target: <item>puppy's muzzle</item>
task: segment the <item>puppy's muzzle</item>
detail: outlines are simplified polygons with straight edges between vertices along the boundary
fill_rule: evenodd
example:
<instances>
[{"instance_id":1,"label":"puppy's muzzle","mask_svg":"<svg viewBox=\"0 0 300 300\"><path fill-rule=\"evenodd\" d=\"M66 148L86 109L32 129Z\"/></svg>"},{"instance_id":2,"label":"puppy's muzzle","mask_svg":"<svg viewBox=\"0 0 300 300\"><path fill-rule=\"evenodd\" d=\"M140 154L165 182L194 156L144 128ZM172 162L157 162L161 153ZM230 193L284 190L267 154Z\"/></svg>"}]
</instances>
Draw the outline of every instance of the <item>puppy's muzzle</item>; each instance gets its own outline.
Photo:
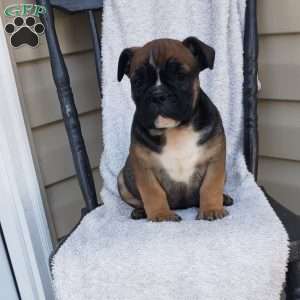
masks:
<instances>
[{"instance_id":1,"label":"puppy's muzzle","mask_svg":"<svg viewBox=\"0 0 300 300\"><path fill-rule=\"evenodd\" d=\"M154 121L154 124L156 128L170 128L175 127L180 123L174 119L169 114L172 110L171 108L174 103L175 99L174 100L174 95L172 95L168 89L163 86L159 85L161 86L154 86L148 91L147 100L148 103L152 103L157 109L157 116Z\"/></svg>"},{"instance_id":2,"label":"puppy's muzzle","mask_svg":"<svg viewBox=\"0 0 300 300\"><path fill-rule=\"evenodd\" d=\"M148 103L152 103L157 106L159 110L162 109L163 111L166 106L168 106L169 107L175 105L176 99L174 94L168 89L163 86L159 85L161 86L155 86L149 89L149 90L146 96L148 100L147 99Z\"/></svg>"},{"instance_id":3,"label":"puppy's muzzle","mask_svg":"<svg viewBox=\"0 0 300 300\"><path fill-rule=\"evenodd\" d=\"M165 102L170 101L172 100L172 96L166 91L163 88L159 87L155 87L151 92L151 101L160 107L162 107L163 106ZM176 127L179 123L179 122L171 118L166 116L163 114L159 114L156 119L155 118L154 124L156 128L169 128Z\"/></svg>"},{"instance_id":4,"label":"puppy's muzzle","mask_svg":"<svg viewBox=\"0 0 300 300\"><path fill-rule=\"evenodd\" d=\"M151 93L151 97L153 102L160 105L164 103L168 98L169 97L168 93L161 88L154 88Z\"/></svg>"}]
</instances>

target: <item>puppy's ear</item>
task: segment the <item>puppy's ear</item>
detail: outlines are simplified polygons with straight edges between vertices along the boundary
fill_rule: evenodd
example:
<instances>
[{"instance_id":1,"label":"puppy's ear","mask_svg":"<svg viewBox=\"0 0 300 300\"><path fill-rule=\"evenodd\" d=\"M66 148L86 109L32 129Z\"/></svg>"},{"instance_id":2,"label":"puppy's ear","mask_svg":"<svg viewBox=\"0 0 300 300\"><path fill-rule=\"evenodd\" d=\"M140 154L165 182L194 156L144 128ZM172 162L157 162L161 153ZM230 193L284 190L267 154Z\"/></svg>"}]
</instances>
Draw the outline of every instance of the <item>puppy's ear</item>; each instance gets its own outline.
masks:
<instances>
[{"instance_id":1,"label":"puppy's ear","mask_svg":"<svg viewBox=\"0 0 300 300\"><path fill-rule=\"evenodd\" d=\"M201 71L207 68L213 69L215 57L215 50L211 47L202 42L198 39L195 37L187 37L183 42L183 43L191 52L197 60L199 64L200 70Z\"/></svg>"},{"instance_id":2,"label":"puppy's ear","mask_svg":"<svg viewBox=\"0 0 300 300\"><path fill-rule=\"evenodd\" d=\"M120 83L125 73L128 77L129 74L131 62L134 55L134 52L139 48L137 47L133 47L131 48L127 48L122 51L119 58L118 67L118 80Z\"/></svg>"}]
</instances>

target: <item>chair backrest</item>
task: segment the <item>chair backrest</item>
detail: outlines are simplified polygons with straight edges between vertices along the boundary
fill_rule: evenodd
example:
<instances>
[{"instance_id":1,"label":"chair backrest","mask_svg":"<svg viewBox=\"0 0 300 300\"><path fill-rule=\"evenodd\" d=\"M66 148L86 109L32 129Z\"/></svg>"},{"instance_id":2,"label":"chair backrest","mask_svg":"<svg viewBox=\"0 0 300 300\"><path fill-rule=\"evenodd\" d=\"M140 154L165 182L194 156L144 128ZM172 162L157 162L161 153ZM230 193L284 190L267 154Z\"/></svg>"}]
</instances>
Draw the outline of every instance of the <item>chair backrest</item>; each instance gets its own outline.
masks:
<instances>
[{"instance_id":1,"label":"chair backrest","mask_svg":"<svg viewBox=\"0 0 300 300\"><path fill-rule=\"evenodd\" d=\"M246 0L247 5L246 9L244 39L244 79L243 94L244 116L244 154L248 169L257 179L258 155L258 141L257 118L257 86L258 56L258 36L257 25L256 4L256 0Z\"/></svg>"},{"instance_id":2,"label":"chair backrest","mask_svg":"<svg viewBox=\"0 0 300 300\"><path fill-rule=\"evenodd\" d=\"M45 33L48 45L50 59L53 77L57 89L58 97L60 102L63 118L67 133L73 158L75 169L86 206L82 211L82 215L92 210L98 206L96 192L90 164L81 130L81 128L71 86L68 72L61 50L56 33L53 12L53 6L57 7L70 12L76 12L75 7L80 11L87 9L89 16L93 40L99 86L100 87L101 58L100 35L96 27L95 10L102 6L101 1L61 1L37 0L37 4L42 5L46 8L47 13L40 16L45 28Z\"/></svg>"},{"instance_id":3,"label":"chair backrest","mask_svg":"<svg viewBox=\"0 0 300 300\"><path fill-rule=\"evenodd\" d=\"M57 89L65 124L73 157L75 168L86 205L83 214L97 207L97 200L96 193L88 156L83 138L70 84L68 72L60 48L56 34L53 13L53 7L64 10L70 13L82 11L87 11L90 23L94 49L97 74L100 93L101 93L100 81L101 75L101 58L100 35L97 29L95 11L101 9L103 5L103 1L99 0L76 0L72 1L66 0L37 0L37 3L46 7L48 13L41 17L42 22L44 23L50 58L53 76ZM256 0L246 0L247 5L245 19L244 46L244 82L243 93L244 115L244 149L245 157L248 168L256 178L257 170L257 158L258 154L257 139L257 61L258 50L256 10Z\"/></svg>"},{"instance_id":4,"label":"chair backrest","mask_svg":"<svg viewBox=\"0 0 300 300\"><path fill-rule=\"evenodd\" d=\"M95 10L99 9L103 7L103 0L71 0L73 1L67 0L52 0L48 1L50 5L57 8L62 9L71 13L74 12L84 11L91 10Z\"/></svg>"}]
</instances>

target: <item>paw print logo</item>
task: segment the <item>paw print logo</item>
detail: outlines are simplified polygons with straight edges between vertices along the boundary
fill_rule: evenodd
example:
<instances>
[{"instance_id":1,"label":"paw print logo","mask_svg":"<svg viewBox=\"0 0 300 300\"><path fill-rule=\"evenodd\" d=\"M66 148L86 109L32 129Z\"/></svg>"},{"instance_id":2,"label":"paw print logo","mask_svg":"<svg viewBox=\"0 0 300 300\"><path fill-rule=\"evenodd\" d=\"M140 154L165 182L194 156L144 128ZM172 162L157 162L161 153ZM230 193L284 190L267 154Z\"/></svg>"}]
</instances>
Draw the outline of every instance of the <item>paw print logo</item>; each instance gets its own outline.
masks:
<instances>
[{"instance_id":1,"label":"paw print logo","mask_svg":"<svg viewBox=\"0 0 300 300\"><path fill-rule=\"evenodd\" d=\"M28 45L32 47L38 46L39 42L40 35L44 34L44 25L39 22L37 23L35 18L29 15L24 21L24 17L17 16L12 23L6 24L5 29L6 32L11 35L11 45L16 48L22 45Z\"/></svg>"}]
</instances>

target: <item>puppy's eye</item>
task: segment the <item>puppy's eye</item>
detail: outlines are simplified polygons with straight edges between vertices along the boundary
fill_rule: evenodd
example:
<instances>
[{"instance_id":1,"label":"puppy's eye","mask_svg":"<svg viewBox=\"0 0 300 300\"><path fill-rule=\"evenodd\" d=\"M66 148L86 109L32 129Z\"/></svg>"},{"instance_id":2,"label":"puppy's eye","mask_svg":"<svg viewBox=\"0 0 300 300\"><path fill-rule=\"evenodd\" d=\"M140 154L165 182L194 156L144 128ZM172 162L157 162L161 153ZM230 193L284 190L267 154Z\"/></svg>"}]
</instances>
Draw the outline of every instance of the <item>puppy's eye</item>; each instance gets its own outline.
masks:
<instances>
[{"instance_id":1,"label":"puppy's eye","mask_svg":"<svg viewBox=\"0 0 300 300\"><path fill-rule=\"evenodd\" d=\"M185 80L186 76L186 74L182 72L178 72L176 75L176 79L180 81L181 81Z\"/></svg>"},{"instance_id":2,"label":"puppy's eye","mask_svg":"<svg viewBox=\"0 0 300 300\"><path fill-rule=\"evenodd\" d=\"M134 86L138 88L142 86L144 82L142 78L134 78L132 82Z\"/></svg>"}]
</instances>

